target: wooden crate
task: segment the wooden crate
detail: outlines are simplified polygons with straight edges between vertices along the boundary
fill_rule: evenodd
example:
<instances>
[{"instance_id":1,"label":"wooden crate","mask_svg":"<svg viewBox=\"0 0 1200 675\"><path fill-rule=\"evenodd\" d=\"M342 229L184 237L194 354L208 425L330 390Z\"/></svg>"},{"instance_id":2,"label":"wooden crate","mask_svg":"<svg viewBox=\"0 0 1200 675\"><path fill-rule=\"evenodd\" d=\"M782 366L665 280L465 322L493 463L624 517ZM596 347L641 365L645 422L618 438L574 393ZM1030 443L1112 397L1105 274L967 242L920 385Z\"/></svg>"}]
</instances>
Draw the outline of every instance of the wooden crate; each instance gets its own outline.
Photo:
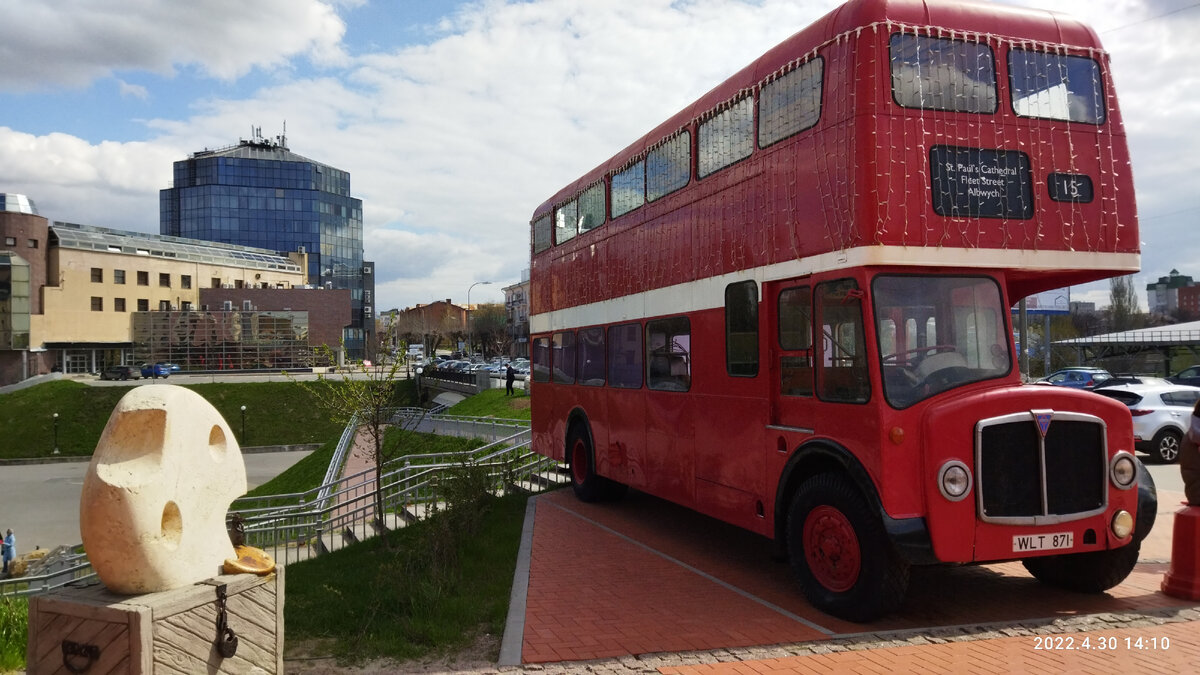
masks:
<instances>
[{"instance_id":1,"label":"wooden crate","mask_svg":"<svg viewBox=\"0 0 1200 675\"><path fill-rule=\"evenodd\" d=\"M100 582L84 587L65 587L48 594L30 598L27 661L27 672L32 675L84 672L89 674L130 673L136 674L251 673L283 673L283 642L284 568L278 567L275 573L264 577L243 574L221 576L184 588L137 596L124 596L111 593ZM225 584L227 624L239 638L235 656L223 659L215 648L217 612L217 587ZM89 663L88 655L94 657L85 671L77 669ZM64 648L73 654L67 657Z\"/></svg>"}]
</instances>

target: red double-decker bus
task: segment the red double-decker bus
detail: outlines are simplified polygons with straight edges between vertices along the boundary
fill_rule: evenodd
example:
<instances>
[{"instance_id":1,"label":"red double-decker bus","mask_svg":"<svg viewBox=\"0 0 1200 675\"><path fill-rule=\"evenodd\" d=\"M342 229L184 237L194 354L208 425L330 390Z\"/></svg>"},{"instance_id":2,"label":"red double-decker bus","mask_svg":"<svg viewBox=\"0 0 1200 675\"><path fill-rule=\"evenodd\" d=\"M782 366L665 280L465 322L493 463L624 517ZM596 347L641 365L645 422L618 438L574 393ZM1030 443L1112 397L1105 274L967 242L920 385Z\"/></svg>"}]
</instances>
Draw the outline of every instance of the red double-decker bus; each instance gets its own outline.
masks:
<instances>
[{"instance_id":1,"label":"red double-decker bus","mask_svg":"<svg viewBox=\"0 0 1200 675\"><path fill-rule=\"evenodd\" d=\"M570 464L575 493L583 500L605 499L632 486L774 539L811 603L830 614L859 622L879 617L902 603L911 565L1019 560L1043 582L1084 591L1110 589L1130 573L1157 509L1153 484L1134 454L1130 415L1125 406L1087 392L1022 385L1014 360L1009 308L1029 294L1138 270L1138 230L1128 152L1107 56L1092 29L1066 16L994 5L926 0L852 0L771 50L655 129L539 206L532 216L531 308L533 441L536 451Z\"/></svg>"}]
</instances>

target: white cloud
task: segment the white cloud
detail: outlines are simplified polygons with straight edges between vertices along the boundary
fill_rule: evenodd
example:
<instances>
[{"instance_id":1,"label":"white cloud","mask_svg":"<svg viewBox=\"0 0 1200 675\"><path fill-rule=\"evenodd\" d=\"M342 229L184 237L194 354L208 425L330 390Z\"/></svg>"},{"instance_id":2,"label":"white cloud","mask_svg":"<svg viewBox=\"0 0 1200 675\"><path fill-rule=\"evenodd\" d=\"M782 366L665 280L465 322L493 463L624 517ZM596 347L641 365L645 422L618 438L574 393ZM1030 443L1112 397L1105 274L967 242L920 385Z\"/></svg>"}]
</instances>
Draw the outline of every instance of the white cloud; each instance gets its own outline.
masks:
<instances>
[{"instance_id":1,"label":"white cloud","mask_svg":"<svg viewBox=\"0 0 1200 675\"><path fill-rule=\"evenodd\" d=\"M286 66L293 57L304 56L321 65L345 64L346 57L339 44L346 27L329 3L316 0L188 0L127 0L118 4L107 0L7 0L0 5L0 87L10 90L33 90L63 86L84 86L122 70L141 70L168 75L183 67L193 67L212 77L231 81L255 68L271 69Z\"/></svg>"},{"instance_id":2,"label":"white cloud","mask_svg":"<svg viewBox=\"0 0 1200 675\"><path fill-rule=\"evenodd\" d=\"M172 163L197 150L232 145L254 125L275 136L285 120L292 151L351 172L352 194L364 201L366 258L377 262L378 309L443 299L465 302L466 288L483 278L496 284L475 289L471 300L499 299L499 285L515 282L528 263L528 219L534 208L563 186L602 162L761 54L839 3L835 0L543 0L523 2L492 0L465 5L440 23L427 44L347 58L346 27L336 13L362 1L268 0L250 3L137 0L117 14L99 0L9 1L0 10L0 89L83 84L128 69L232 79L255 68L276 70L280 79L244 98L215 98L201 85L186 118L162 117L146 123L156 137L147 143L91 143L58 134L37 137L0 127L0 186L30 195L49 218L157 232L159 189L169 186ZM1100 34L1111 54L1133 157L1142 213L1184 213L1143 222L1145 283L1175 267L1200 279L1200 238L1182 227L1199 219L1200 200L1192 188L1200 159L1200 74L1187 57L1200 13L1183 13ZM1098 30L1130 25L1169 10L1130 0L1066 0L1054 6L1095 22ZM301 66L304 58L325 67L315 75ZM1044 0L1020 0L1013 4L1048 5ZM19 25L5 15L20 10ZM149 99L160 95L149 83Z\"/></svg>"},{"instance_id":3,"label":"white cloud","mask_svg":"<svg viewBox=\"0 0 1200 675\"><path fill-rule=\"evenodd\" d=\"M149 98L149 91L145 86L131 84L119 79L117 81L119 94L123 97L130 97L138 99L145 100Z\"/></svg>"}]
</instances>

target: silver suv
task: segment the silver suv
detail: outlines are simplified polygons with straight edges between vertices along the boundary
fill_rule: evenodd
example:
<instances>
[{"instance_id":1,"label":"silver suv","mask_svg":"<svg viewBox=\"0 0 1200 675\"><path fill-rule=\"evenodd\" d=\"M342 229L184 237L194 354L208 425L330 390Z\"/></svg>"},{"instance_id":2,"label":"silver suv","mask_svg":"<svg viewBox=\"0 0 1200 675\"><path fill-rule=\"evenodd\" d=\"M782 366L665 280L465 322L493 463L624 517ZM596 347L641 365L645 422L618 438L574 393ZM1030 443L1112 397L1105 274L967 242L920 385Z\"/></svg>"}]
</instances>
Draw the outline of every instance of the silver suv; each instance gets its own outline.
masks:
<instances>
[{"instance_id":1,"label":"silver suv","mask_svg":"<svg viewBox=\"0 0 1200 675\"><path fill-rule=\"evenodd\" d=\"M1138 450L1148 453L1160 462L1168 463L1177 461L1182 438L1188 429L1194 405L1200 398L1200 387L1170 384L1125 384L1092 389L1095 393L1119 400L1128 406L1132 415L1135 444Z\"/></svg>"}]
</instances>

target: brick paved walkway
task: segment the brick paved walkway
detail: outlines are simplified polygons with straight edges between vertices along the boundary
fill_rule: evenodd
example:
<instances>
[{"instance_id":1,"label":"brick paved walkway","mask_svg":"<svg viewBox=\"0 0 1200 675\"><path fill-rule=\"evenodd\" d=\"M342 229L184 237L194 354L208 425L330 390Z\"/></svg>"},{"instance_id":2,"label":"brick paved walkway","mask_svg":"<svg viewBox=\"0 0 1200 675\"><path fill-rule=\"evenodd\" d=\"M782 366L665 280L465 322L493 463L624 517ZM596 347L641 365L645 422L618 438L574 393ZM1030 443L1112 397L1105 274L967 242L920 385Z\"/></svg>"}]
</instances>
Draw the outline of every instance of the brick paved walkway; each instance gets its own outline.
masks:
<instances>
[{"instance_id":1,"label":"brick paved walkway","mask_svg":"<svg viewBox=\"0 0 1200 675\"><path fill-rule=\"evenodd\" d=\"M1172 495L1164 495L1162 514L1151 539L1143 546L1142 561L1124 583L1103 595L1086 595L1057 590L1037 582L1017 563L951 568L914 568L908 600L897 614L869 625L846 623L811 608L796 589L786 564L773 561L765 539L635 491L622 502L593 505L577 502L567 489L536 498L521 660L559 672L572 672L591 659L588 670L661 668L671 673L735 672L992 672L1031 670L1106 672L1200 665L1200 604L1172 598L1158 591L1170 552ZM1036 633L1083 629L1093 650L1035 649ZM1135 639L1169 638L1171 648L1139 651L1132 646ZM1118 649L1099 653L1100 638L1115 638ZM1109 632L1090 630L1124 625L1134 620L1144 624Z\"/></svg>"}]
</instances>

